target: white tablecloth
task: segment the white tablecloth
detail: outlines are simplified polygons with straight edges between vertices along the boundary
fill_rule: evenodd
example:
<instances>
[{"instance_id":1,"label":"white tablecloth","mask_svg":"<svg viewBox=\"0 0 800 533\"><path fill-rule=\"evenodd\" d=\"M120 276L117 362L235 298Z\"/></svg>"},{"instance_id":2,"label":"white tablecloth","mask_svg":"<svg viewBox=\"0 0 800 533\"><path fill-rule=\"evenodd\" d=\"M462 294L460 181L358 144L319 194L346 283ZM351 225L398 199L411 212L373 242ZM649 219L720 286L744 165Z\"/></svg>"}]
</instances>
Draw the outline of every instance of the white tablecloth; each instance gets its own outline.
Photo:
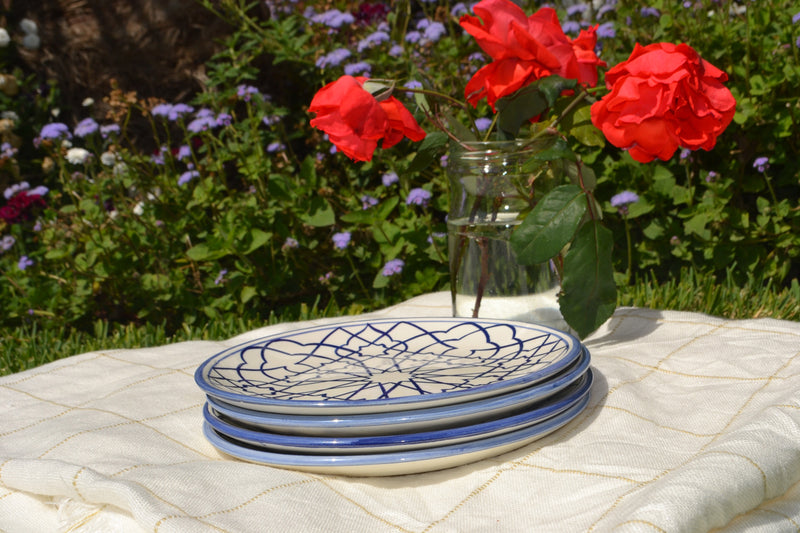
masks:
<instances>
[{"instance_id":1,"label":"white tablecloth","mask_svg":"<svg viewBox=\"0 0 800 533\"><path fill-rule=\"evenodd\" d=\"M309 474L238 461L217 452L201 434L203 394L192 379L196 367L213 354L246 340L298 326L290 323L263 328L224 342L185 342L160 347L85 353L0 379L0 531L249 532L370 532L603 531L682 532L711 530L780 532L800 530L800 323L767 319L728 320L690 313L624 308L586 341L596 378L587 410L561 430L511 453L449 470L397 477L355 478ZM373 314L381 317L448 316L448 295L437 292ZM334 321L318 319L303 326Z\"/></svg>"}]
</instances>

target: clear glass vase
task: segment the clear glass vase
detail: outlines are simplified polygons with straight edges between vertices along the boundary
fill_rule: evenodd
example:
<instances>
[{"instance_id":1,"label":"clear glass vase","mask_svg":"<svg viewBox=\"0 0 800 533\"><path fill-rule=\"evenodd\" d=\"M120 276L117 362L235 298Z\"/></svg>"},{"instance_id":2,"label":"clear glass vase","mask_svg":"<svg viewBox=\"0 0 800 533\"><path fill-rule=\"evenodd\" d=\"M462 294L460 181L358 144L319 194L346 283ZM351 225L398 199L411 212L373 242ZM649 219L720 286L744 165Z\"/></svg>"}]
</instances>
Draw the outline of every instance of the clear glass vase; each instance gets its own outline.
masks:
<instances>
[{"instance_id":1,"label":"clear glass vase","mask_svg":"<svg viewBox=\"0 0 800 533\"><path fill-rule=\"evenodd\" d=\"M544 147L542 143L524 144L519 141L471 142L451 149L446 168L450 190L450 202L448 218L448 247L451 279L452 311L455 317L491 318L539 323L562 329L568 328L559 310L558 297L560 286L558 270L553 262L530 265L520 265L509 241L511 234L542 196L557 185L557 178L545 168L538 168L532 172L523 172L523 165Z\"/></svg>"}]
</instances>

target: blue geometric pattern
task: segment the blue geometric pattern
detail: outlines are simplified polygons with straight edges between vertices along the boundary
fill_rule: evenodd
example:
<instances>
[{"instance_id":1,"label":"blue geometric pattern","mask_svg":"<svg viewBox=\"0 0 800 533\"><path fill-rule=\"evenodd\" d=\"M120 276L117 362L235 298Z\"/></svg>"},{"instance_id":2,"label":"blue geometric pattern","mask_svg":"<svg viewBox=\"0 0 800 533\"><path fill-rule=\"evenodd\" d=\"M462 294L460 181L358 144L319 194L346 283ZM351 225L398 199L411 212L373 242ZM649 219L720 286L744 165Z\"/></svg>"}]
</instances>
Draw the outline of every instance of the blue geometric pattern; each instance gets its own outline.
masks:
<instances>
[{"instance_id":1,"label":"blue geometric pattern","mask_svg":"<svg viewBox=\"0 0 800 533\"><path fill-rule=\"evenodd\" d=\"M227 350L211 358L199 368L196 377L198 384L210 394L246 402L404 402L423 397L438 397L445 394L459 396L473 392L534 383L566 367L578 357L581 347L577 339L555 329L530 324L453 318L348 322L271 336Z\"/></svg>"}]
</instances>

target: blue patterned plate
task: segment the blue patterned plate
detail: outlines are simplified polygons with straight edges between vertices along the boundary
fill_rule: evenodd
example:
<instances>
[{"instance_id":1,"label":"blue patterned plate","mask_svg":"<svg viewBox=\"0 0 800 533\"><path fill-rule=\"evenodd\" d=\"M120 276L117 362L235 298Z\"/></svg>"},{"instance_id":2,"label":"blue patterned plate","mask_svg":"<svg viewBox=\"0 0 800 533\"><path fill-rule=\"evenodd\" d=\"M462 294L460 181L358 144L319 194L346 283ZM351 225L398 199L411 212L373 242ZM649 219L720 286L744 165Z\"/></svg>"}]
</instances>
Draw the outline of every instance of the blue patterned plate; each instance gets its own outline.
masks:
<instances>
[{"instance_id":1,"label":"blue patterned plate","mask_svg":"<svg viewBox=\"0 0 800 533\"><path fill-rule=\"evenodd\" d=\"M444 469L462 465L511 451L535 441L559 429L571 421L584 410L591 396L587 395L568 409L542 422L504 434L464 443L395 452L348 455L322 455L277 453L250 446L219 434L205 421L203 428L207 440L220 451L233 457L258 464L317 473L352 476L386 476L411 474Z\"/></svg>"},{"instance_id":2,"label":"blue patterned plate","mask_svg":"<svg viewBox=\"0 0 800 533\"><path fill-rule=\"evenodd\" d=\"M229 405L208 395L208 403L211 408L234 423L270 432L294 435L325 437L347 437L419 432L477 423L506 416L515 410L528 407L554 395L579 379L586 373L590 363L590 355L585 346L580 358L568 368L545 381L504 394L456 404L393 412L344 415L298 415L257 411Z\"/></svg>"},{"instance_id":3,"label":"blue patterned plate","mask_svg":"<svg viewBox=\"0 0 800 533\"><path fill-rule=\"evenodd\" d=\"M589 369L580 380L558 394L535 405L515 410L509 416L492 419L479 423L417 433L350 437L315 437L279 434L243 427L226 420L207 405L204 409L204 418L218 433L251 446L282 453L331 454L360 454L393 452L463 443L495 436L522 429L543 421L562 412L578 402L589 393L593 377Z\"/></svg>"},{"instance_id":4,"label":"blue patterned plate","mask_svg":"<svg viewBox=\"0 0 800 533\"><path fill-rule=\"evenodd\" d=\"M210 358L197 369L194 379L207 395L237 406L276 413L313 414L333 414L387 412L452 404L505 393L545 380L568 367L581 355L582 346L578 339L567 333L541 325L481 319L445 318L416 318L354 321L292 331L266 337L228 349Z\"/></svg>"}]
</instances>

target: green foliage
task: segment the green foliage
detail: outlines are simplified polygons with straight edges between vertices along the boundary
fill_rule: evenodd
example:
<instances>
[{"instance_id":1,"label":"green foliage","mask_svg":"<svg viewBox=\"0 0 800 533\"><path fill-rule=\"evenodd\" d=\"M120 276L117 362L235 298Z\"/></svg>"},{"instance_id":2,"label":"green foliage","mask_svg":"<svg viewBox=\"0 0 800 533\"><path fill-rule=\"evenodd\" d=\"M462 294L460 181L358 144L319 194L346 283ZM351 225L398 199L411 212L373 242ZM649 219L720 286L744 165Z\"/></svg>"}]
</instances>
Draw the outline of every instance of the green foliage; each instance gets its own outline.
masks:
<instances>
[{"instance_id":1,"label":"green foliage","mask_svg":"<svg viewBox=\"0 0 800 533\"><path fill-rule=\"evenodd\" d=\"M0 328L76 328L92 332L97 321L163 325L165 335L237 317L252 324L299 304L334 309L373 309L449 285L445 245L446 183L438 161L448 146L445 134L379 151L370 163L355 164L341 154L330 154L331 144L308 124L307 105L317 88L343 74L344 64L365 61L382 77L395 77L401 86L413 80L460 98L466 81L483 62L470 55L479 50L444 6L412 1L395 2L386 17L387 31L404 50L390 53L392 42L379 42L359 50L358 43L376 30L381 19L330 29L301 15L306 6L322 9L313 2L287 3L264 18L255 4L238 0L201 2L233 27L220 53L206 65L207 89L187 100L196 110L175 120L152 114L153 101L116 99L118 134L75 136L68 142L93 154L85 163L70 163L64 139L34 141L59 105L57 86L24 73L13 45L0 50L0 72L14 75L20 91L0 94L0 105L18 115L7 132L18 151L0 161L0 185L3 189L22 182L49 187L45 208L20 221L0 225L0 238L13 237L14 244L0 252ZM645 279L652 291L690 268L699 275L760 291L759 279L777 293L796 286L800 248L800 126L798 25L790 20L796 9L789 0L746 2L698 0L688 9L681 2L653 1L661 16L644 15L639 2L621 0L597 22L613 22L617 37L601 39L602 56L611 66L626 58L636 42L686 42L731 77L727 85L739 101L734 121L712 150L643 166L604 142L588 120L591 98L570 110L562 123L581 162L564 162L564 171L593 194L585 196L592 211L601 212L612 236L597 232L572 254L613 253L614 271ZM445 117L449 130L479 138L474 119L493 116L488 107L446 109L440 102L396 92L425 126L425 112ZM611 293L607 272L581 274L564 282L566 302L579 290L596 291L598 308L608 304ZM444 24L447 33L436 41L409 43L404 38L424 15ZM151 121L152 139L134 141L126 128L132 117L143 115ZM624 212L609 205L609 198L622 190L635 191L641 198ZM342 47L353 55L344 63L317 66L318 59ZM193 123L200 108L225 121L198 130ZM409 191L421 187L432 194L429 205L406 204ZM393 258L405 262L400 274L385 276L382 267ZM637 305L678 305L672 300L638 296ZM566 145L555 144L545 159L564 158ZM329 2L342 11L357 11L359 2ZM338 233L350 233L348 244L340 249L331 238ZM758 157L770 158L763 172L753 165ZM164 147L154 158L149 146ZM396 183L381 179L396 174Z\"/></svg>"}]
</instances>

